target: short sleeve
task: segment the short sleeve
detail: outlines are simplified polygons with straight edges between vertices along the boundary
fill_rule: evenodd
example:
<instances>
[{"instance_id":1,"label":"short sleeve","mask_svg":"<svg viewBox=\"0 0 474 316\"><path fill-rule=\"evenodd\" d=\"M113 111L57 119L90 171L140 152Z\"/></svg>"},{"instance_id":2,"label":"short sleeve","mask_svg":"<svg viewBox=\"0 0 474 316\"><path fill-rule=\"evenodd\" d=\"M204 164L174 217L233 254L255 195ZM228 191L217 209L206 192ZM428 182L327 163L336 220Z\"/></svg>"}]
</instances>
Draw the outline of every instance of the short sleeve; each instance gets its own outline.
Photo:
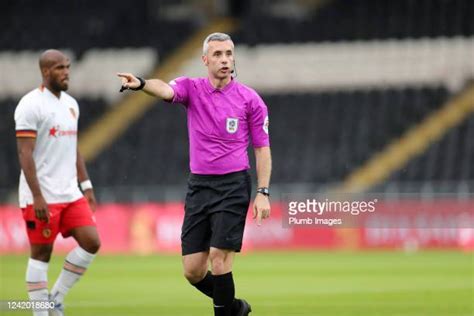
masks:
<instances>
[{"instance_id":1,"label":"short sleeve","mask_svg":"<svg viewBox=\"0 0 474 316\"><path fill-rule=\"evenodd\" d=\"M189 94L190 78L186 77L179 77L175 79L170 81L169 84L173 90L174 94L173 99L169 102L176 103L180 103L184 105L187 105L189 98Z\"/></svg>"},{"instance_id":2,"label":"short sleeve","mask_svg":"<svg viewBox=\"0 0 474 316\"><path fill-rule=\"evenodd\" d=\"M262 99L255 93L251 103L250 128L252 143L254 148L265 147L270 146L269 135L269 122L268 111L267 107Z\"/></svg>"},{"instance_id":3,"label":"short sleeve","mask_svg":"<svg viewBox=\"0 0 474 316\"><path fill-rule=\"evenodd\" d=\"M34 104L28 100L22 99L19 103L15 111L14 117L15 121L16 137L35 137L38 129L40 118L39 111L39 107Z\"/></svg>"},{"instance_id":4,"label":"short sleeve","mask_svg":"<svg viewBox=\"0 0 474 316\"><path fill-rule=\"evenodd\" d=\"M77 120L79 120L80 114L80 108L78 102L74 99L75 110L77 114Z\"/></svg>"}]
</instances>

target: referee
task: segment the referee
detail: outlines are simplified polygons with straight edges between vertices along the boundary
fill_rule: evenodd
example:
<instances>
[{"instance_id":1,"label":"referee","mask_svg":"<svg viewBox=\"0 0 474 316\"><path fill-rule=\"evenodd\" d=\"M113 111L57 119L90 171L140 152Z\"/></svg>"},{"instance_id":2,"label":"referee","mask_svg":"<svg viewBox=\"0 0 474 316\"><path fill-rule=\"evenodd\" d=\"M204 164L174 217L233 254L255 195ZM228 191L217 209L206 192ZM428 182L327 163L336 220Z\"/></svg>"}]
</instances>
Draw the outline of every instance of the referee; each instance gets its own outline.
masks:
<instances>
[{"instance_id":1,"label":"referee","mask_svg":"<svg viewBox=\"0 0 474 316\"><path fill-rule=\"evenodd\" d=\"M179 77L168 84L158 79L145 80L130 73L119 73L122 83L122 89L141 90L150 95L158 97L173 103L181 103L186 107L188 131L190 147L190 165L191 173L188 180L188 190L185 203L185 212L181 237L184 275L191 284L203 293L213 299L214 315L221 316L248 315L251 311L250 305L244 299L236 299L232 270L234 254L241 250L246 217L251 197L251 181L248 171L250 167L247 149L250 140L254 148L258 181L257 192L253 207L253 216L258 225L270 215L269 186L271 171L271 157L268 130L268 114L266 105L254 90L233 79L234 65L234 45L229 35L222 33L212 33L204 39L202 60L208 71L208 77L199 78ZM207 271L210 260L211 271Z\"/></svg>"}]
</instances>

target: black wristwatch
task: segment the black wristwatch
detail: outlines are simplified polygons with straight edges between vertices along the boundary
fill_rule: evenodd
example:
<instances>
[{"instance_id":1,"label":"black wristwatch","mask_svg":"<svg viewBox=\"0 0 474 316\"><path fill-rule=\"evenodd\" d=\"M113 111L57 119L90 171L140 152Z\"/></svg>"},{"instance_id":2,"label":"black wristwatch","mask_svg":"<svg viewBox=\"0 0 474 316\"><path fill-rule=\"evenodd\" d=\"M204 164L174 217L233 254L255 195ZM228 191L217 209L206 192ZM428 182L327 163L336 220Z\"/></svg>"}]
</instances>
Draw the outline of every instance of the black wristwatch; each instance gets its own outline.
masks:
<instances>
[{"instance_id":1,"label":"black wristwatch","mask_svg":"<svg viewBox=\"0 0 474 316\"><path fill-rule=\"evenodd\" d=\"M258 187L256 192L268 197L270 196L269 188L267 187L260 187L259 189Z\"/></svg>"}]
</instances>

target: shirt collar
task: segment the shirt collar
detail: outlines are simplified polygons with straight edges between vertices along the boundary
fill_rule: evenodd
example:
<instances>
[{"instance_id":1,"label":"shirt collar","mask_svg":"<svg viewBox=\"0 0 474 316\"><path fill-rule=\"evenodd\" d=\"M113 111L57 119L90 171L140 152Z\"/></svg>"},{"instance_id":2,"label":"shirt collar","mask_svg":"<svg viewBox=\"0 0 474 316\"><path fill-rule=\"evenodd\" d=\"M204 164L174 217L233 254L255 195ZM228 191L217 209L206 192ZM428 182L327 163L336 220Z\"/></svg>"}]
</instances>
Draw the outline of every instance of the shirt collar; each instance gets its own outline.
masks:
<instances>
[{"instance_id":1,"label":"shirt collar","mask_svg":"<svg viewBox=\"0 0 474 316\"><path fill-rule=\"evenodd\" d=\"M46 93L46 95L47 95L54 98L54 99L59 100L60 100L62 95L62 90L59 97L59 98L55 95L47 88L43 85L40 85L39 89L42 93Z\"/></svg>"},{"instance_id":2,"label":"shirt collar","mask_svg":"<svg viewBox=\"0 0 474 316\"><path fill-rule=\"evenodd\" d=\"M210 81L211 80L207 77L205 81L205 84L207 89L209 93L214 93L212 92L220 91L224 93L228 91L235 85L235 80L231 76L231 80L227 85L220 89L216 88L214 88Z\"/></svg>"}]
</instances>

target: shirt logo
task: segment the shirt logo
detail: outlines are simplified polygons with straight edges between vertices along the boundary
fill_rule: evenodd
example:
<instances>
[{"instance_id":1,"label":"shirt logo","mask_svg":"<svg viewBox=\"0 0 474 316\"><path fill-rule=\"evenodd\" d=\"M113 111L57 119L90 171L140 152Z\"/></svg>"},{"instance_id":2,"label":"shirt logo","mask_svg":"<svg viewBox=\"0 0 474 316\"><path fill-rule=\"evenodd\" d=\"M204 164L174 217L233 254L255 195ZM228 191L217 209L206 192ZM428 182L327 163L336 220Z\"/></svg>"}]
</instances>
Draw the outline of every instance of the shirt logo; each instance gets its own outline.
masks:
<instances>
[{"instance_id":1,"label":"shirt logo","mask_svg":"<svg viewBox=\"0 0 474 316\"><path fill-rule=\"evenodd\" d=\"M49 130L49 136L55 137L55 138L63 136L76 136L77 134L77 130L61 130L59 125L58 125L51 127Z\"/></svg>"},{"instance_id":2,"label":"shirt logo","mask_svg":"<svg viewBox=\"0 0 474 316\"><path fill-rule=\"evenodd\" d=\"M53 126L49 131L49 136L57 137L57 134L59 130L59 126Z\"/></svg>"},{"instance_id":3,"label":"shirt logo","mask_svg":"<svg viewBox=\"0 0 474 316\"><path fill-rule=\"evenodd\" d=\"M269 118L267 115L264 120L263 129L266 134L270 133L269 132Z\"/></svg>"},{"instance_id":4,"label":"shirt logo","mask_svg":"<svg viewBox=\"0 0 474 316\"><path fill-rule=\"evenodd\" d=\"M236 118L227 118L226 125L226 129L228 133L233 134L238 131L238 119Z\"/></svg>"}]
</instances>

